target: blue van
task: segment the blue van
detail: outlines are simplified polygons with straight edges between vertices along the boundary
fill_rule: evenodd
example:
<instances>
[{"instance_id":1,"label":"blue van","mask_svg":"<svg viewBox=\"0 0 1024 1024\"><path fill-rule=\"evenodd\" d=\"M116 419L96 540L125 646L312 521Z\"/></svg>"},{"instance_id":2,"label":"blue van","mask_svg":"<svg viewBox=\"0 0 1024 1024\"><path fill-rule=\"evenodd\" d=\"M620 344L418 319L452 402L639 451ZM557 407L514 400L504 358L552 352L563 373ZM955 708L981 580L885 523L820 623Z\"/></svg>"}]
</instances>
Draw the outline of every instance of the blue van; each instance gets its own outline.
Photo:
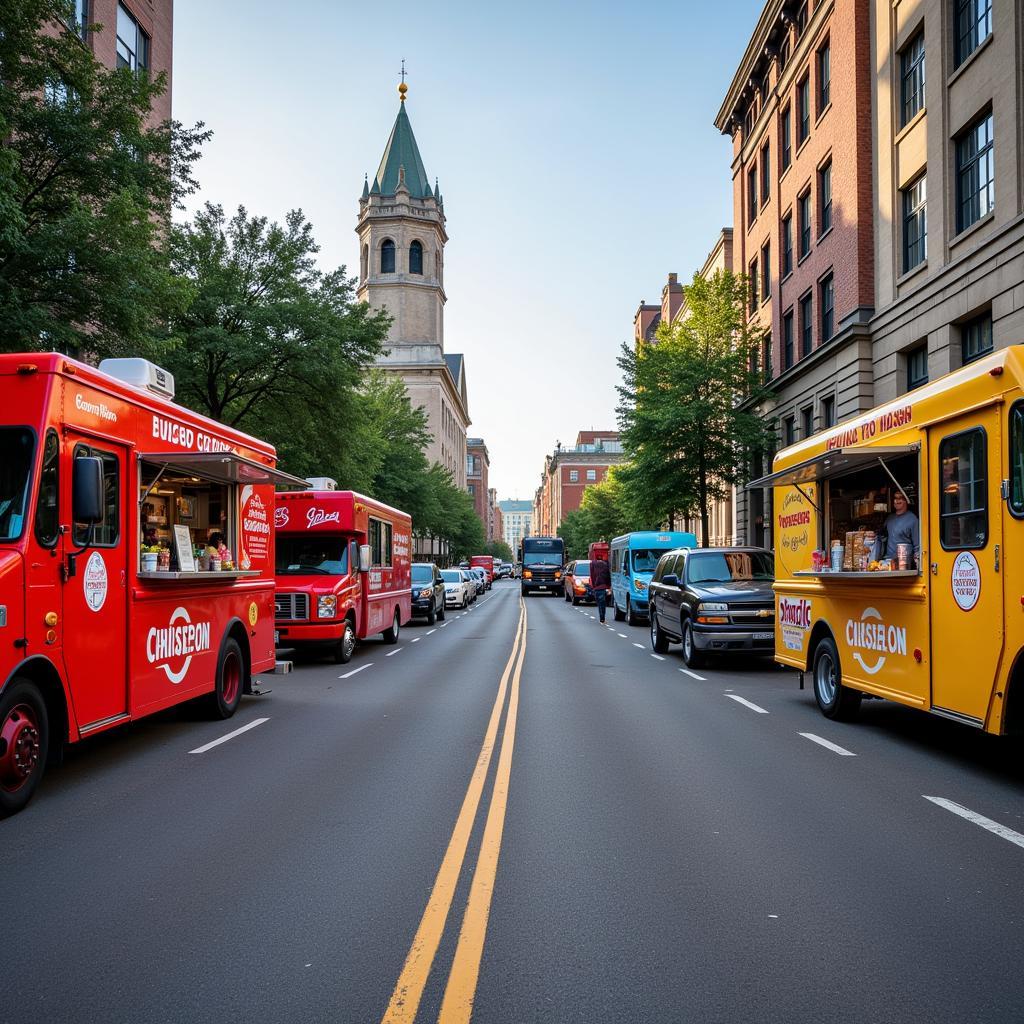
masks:
<instances>
[{"instance_id":1,"label":"blue van","mask_svg":"<svg viewBox=\"0 0 1024 1024\"><path fill-rule=\"evenodd\" d=\"M648 584L662 554L675 548L698 547L695 534L684 532L641 531L623 535L611 540L609 560L612 585L614 618L619 621L626 619L631 626L648 617Z\"/></svg>"}]
</instances>

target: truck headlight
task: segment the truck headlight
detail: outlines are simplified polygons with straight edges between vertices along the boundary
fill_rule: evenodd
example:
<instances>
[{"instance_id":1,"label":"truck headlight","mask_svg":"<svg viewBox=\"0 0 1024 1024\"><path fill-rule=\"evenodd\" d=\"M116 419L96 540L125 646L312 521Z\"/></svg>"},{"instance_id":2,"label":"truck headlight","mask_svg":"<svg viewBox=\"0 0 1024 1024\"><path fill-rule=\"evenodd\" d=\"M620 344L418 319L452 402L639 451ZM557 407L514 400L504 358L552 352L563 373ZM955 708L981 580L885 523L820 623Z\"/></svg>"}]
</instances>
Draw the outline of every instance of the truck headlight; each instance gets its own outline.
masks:
<instances>
[{"instance_id":1,"label":"truck headlight","mask_svg":"<svg viewBox=\"0 0 1024 1024\"><path fill-rule=\"evenodd\" d=\"M317 611L318 618L327 619L334 618L336 613L337 603L337 595L330 594L318 596Z\"/></svg>"},{"instance_id":2,"label":"truck headlight","mask_svg":"<svg viewBox=\"0 0 1024 1024\"><path fill-rule=\"evenodd\" d=\"M648 584L644 581L638 579L634 581L635 589L639 592L645 592L648 588Z\"/></svg>"},{"instance_id":3,"label":"truck headlight","mask_svg":"<svg viewBox=\"0 0 1024 1024\"><path fill-rule=\"evenodd\" d=\"M532 579L532 571L528 570L523 570L522 577L526 579Z\"/></svg>"}]
</instances>

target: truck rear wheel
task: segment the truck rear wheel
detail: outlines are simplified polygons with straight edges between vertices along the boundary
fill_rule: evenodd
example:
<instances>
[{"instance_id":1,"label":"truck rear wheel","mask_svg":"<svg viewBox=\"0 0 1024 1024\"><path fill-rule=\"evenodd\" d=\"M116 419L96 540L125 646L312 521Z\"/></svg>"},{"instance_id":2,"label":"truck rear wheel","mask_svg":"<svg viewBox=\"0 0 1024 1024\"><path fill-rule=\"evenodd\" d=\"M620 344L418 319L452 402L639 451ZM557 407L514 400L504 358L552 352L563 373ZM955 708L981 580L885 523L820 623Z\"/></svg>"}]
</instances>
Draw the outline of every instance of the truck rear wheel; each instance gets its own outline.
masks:
<instances>
[{"instance_id":1,"label":"truck rear wheel","mask_svg":"<svg viewBox=\"0 0 1024 1024\"><path fill-rule=\"evenodd\" d=\"M212 717L222 719L230 718L237 710L245 684L245 662L240 645L234 638L228 638L223 645L218 664L215 689L209 700L208 705Z\"/></svg>"},{"instance_id":2,"label":"truck rear wheel","mask_svg":"<svg viewBox=\"0 0 1024 1024\"><path fill-rule=\"evenodd\" d=\"M26 680L14 678L0 697L0 817L6 817L19 811L27 805L38 786L44 773L49 743L49 725L45 703L36 686Z\"/></svg>"},{"instance_id":3,"label":"truck rear wheel","mask_svg":"<svg viewBox=\"0 0 1024 1024\"><path fill-rule=\"evenodd\" d=\"M400 631L400 621L399 612L396 610L394 614L392 625L389 629L385 630L382 635L385 643L390 644L394 644L398 642Z\"/></svg>"},{"instance_id":4,"label":"truck rear wheel","mask_svg":"<svg viewBox=\"0 0 1024 1024\"><path fill-rule=\"evenodd\" d=\"M837 648L831 637L824 637L815 650L813 668L814 694L820 710L828 718L841 721L848 721L856 717L859 710L863 694L842 684L841 669Z\"/></svg>"}]
</instances>

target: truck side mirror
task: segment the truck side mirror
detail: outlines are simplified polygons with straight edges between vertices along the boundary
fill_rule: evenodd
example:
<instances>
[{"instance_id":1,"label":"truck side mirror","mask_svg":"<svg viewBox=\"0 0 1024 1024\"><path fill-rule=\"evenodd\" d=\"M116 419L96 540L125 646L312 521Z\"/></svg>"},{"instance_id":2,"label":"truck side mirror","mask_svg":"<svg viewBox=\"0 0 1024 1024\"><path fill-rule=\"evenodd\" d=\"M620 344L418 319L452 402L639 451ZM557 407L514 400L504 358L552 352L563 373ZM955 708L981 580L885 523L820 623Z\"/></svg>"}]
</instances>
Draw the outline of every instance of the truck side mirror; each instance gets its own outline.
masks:
<instances>
[{"instance_id":1,"label":"truck side mirror","mask_svg":"<svg viewBox=\"0 0 1024 1024\"><path fill-rule=\"evenodd\" d=\"M101 458L93 456L83 456L73 460L72 481L72 518L74 522L94 526L102 522L104 515L104 495L103 464Z\"/></svg>"},{"instance_id":2,"label":"truck side mirror","mask_svg":"<svg viewBox=\"0 0 1024 1024\"><path fill-rule=\"evenodd\" d=\"M359 546L359 572L364 573L370 570L372 563L371 545L364 544Z\"/></svg>"}]
</instances>

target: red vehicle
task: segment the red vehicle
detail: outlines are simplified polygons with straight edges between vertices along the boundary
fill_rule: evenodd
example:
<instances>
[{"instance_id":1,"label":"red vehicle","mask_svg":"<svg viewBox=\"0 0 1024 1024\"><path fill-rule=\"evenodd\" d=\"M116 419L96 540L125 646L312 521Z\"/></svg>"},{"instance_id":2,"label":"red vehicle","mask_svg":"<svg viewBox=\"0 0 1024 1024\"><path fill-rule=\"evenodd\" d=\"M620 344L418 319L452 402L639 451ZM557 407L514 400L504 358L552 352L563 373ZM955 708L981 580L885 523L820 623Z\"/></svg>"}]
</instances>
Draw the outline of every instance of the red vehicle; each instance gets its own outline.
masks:
<instances>
[{"instance_id":1,"label":"red vehicle","mask_svg":"<svg viewBox=\"0 0 1024 1024\"><path fill-rule=\"evenodd\" d=\"M610 546L609 542L605 541L599 541L590 543L588 550L588 558L591 562L596 559L609 560Z\"/></svg>"},{"instance_id":2,"label":"red vehicle","mask_svg":"<svg viewBox=\"0 0 1024 1024\"><path fill-rule=\"evenodd\" d=\"M36 790L48 760L57 760L64 745L195 697L205 697L214 716L232 716L255 673L273 669L273 537L271 525L275 483L302 483L276 470L273 447L173 404L173 377L144 360L107 360L99 370L56 354L0 355L0 793L0 816L20 810Z\"/></svg>"},{"instance_id":3,"label":"red vehicle","mask_svg":"<svg viewBox=\"0 0 1024 1024\"><path fill-rule=\"evenodd\" d=\"M490 555L473 555L470 560L470 566L474 568L478 567L485 569L487 576L487 589L491 589L496 573L496 559Z\"/></svg>"},{"instance_id":4,"label":"red vehicle","mask_svg":"<svg viewBox=\"0 0 1024 1024\"><path fill-rule=\"evenodd\" d=\"M401 627L411 620L411 519L407 514L352 491L308 490L299 493L279 493L275 514L277 590L275 601L277 627L275 641L282 648L329 648L339 664L349 662L357 641L382 633L386 643L397 643Z\"/></svg>"}]
</instances>

